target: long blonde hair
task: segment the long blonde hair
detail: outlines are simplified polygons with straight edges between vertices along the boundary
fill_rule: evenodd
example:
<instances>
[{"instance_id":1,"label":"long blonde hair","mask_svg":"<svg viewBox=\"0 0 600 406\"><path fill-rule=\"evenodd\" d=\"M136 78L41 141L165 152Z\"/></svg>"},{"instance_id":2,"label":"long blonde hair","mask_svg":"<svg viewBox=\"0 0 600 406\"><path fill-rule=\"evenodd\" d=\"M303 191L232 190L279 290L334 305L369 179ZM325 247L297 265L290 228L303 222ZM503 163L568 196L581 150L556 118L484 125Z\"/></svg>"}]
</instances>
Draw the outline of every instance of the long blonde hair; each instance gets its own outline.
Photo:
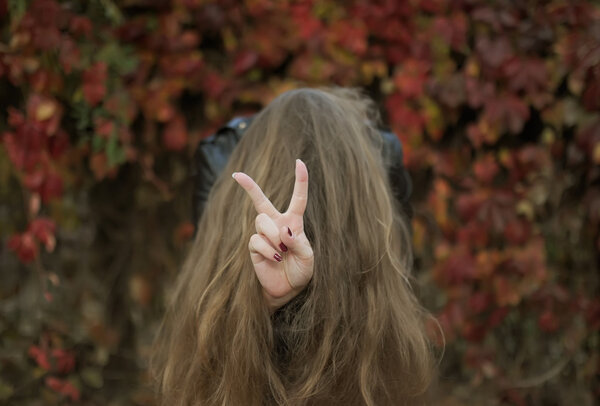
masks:
<instances>
[{"instance_id":1,"label":"long blonde hair","mask_svg":"<svg viewBox=\"0 0 600 406\"><path fill-rule=\"evenodd\" d=\"M173 291L167 313L158 336L154 369L160 384L160 396L164 405L395 405L420 403L430 384L433 374L433 358L423 325L427 313L420 307L409 285L412 256L408 227L399 205L394 199L382 158L382 143L376 129L377 117L372 102L357 91L346 89L298 89L281 94L257 115L234 151L225 169L213 187L198 225L198 232ZM302 293L273 315L269 313L250 259L247 242L254 231L255 209L246 194L231 178L231 172L242 171L252 176L277 208L282 211L287 207L294 183L294 164L297 157L306 163L310 176L308 205L304 217L305 232L314 250L314 277Z\"/></svg>"}]
</instances>

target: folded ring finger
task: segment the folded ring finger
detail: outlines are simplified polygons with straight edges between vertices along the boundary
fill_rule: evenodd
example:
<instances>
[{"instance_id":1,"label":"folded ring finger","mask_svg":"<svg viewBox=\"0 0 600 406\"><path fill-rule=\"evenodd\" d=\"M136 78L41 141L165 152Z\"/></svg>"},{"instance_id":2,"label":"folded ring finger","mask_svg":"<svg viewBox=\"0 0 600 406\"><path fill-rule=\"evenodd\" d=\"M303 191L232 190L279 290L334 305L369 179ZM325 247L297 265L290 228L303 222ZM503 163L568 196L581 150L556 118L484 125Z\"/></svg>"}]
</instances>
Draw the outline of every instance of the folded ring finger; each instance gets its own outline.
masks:
<instances>
[{"instance_id":1,"label":"folded ring finger","mask_svg":"<svg viewBox=\"0 0 600 406\"><path fill-rule=\"evenodd\" d=\"M255 222L256 231L259 235L263 235L270 243L273 248L285 252L289 249L282 242L280 236L279 229L272 219L267 215L265 213L261 213L256 217Z\"/></svg>"},{"instance_id":2,"label":"folded ring finger","mask_svg":"<svg viewBox=\"0 0 600 406\"><path fill-rule=\"evenodd\" d=\"M250 251L251 257L253 263L258 263L264 258L272 261L281 262L283 259L280 254L271 247L268 241L264 236L257 234L253 234L250 239L248 246Z\"/></svg>"}]
</instances>

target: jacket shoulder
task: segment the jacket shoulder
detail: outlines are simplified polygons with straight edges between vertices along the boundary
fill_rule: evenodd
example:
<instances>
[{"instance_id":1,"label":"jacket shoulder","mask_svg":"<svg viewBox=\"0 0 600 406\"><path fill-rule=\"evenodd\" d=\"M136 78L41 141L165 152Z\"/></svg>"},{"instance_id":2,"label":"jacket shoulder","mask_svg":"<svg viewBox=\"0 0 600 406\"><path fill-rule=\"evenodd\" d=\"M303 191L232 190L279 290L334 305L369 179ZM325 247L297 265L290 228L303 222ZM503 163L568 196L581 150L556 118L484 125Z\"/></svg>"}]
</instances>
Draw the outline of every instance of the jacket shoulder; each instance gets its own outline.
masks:
<instances>
[{"instance_id":1,"label":"jacket shoulder","mask_svg":"<svg viewBox=\"0 0 600 406\"><path fill-rule=\"evenodd\" d=\"M251 123L253 117L236 117L218 129L215 133L200 141L195 150L192 162L191 174L193 179L193 209L194 225L198 221L213 184L225 167L232 152L240 139Z\"/></svg>"}]
</instances>

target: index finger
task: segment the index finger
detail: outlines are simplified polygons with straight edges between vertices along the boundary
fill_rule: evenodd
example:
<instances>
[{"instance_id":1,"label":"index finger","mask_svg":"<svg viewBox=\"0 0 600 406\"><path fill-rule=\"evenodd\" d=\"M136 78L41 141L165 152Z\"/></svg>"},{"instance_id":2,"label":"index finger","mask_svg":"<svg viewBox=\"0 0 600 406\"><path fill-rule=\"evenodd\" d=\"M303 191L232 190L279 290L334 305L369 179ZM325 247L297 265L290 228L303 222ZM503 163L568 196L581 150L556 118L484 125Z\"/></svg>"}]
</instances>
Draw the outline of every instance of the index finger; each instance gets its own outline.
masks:
<instances>
[{"instance_id":1,"label":"index finger","mask_svg":"<svg viewBox=\"0 0 600 406\"><path fill-rule=\"evenodd\" d=\"M236 172L231 175L236 181L249 195L258 213L264 213L271 217L275 217L280 214L279 212L272 204L252 178L243 172Z\"/></svg>"},{"instance_id":2,"label":"index finger","mask_svg":"<svg viewBox=\"0 0 600 406\"><path fill-rule=\"evenodd\" d=\"M288 208L288 212L301 216L304 214L307 205L308 189L308 171L306 165L299 159L296 160L295 179L295 183L291 200Z\"/></svg>"}]
</instances>

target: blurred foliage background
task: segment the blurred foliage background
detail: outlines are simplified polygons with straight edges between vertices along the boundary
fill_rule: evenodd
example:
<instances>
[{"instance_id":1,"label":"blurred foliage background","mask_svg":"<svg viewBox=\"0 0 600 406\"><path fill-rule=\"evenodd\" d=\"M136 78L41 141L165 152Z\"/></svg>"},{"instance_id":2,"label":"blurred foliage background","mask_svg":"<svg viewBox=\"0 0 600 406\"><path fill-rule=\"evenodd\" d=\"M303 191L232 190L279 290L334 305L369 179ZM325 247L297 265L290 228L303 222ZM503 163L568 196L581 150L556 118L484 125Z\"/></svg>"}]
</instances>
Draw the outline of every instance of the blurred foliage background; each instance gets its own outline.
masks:
<instances>
[{"instance_id":1,"label":"blurred foliage background","mask_svg":"<svg viewBox=\"0 0 600 406\"><path fill-rule=\"evenodd\" d=\"M192 234L190 164L196 143L234 116L255 112L282 91L301 86L336 85L362 87L380 103L385 119L405 145L405 162L413 178L415 272L424 303L436 315L445 333L445 353L440 366L439 405L592 405L600 399L600 304L599 291L600 231L600 9L596 2L575 0L404 0L121 0L0 0L0 404L153 405L147 366L152 339L163 310L166 289L174 279Z\"/></svg>"}]
</instances>

